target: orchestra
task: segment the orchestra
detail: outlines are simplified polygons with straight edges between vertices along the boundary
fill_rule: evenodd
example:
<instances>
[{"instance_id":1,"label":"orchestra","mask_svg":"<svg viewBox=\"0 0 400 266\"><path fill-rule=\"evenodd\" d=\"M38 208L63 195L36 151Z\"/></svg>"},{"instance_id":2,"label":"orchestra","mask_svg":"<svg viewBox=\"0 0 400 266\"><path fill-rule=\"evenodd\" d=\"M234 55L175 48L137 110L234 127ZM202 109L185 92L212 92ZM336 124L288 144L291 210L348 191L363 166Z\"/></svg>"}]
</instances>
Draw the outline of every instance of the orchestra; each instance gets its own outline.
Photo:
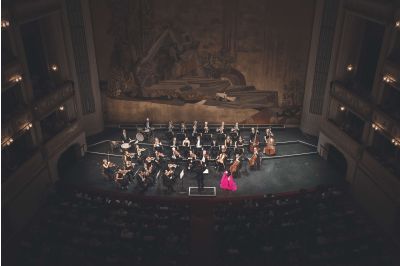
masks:
<instances>
[{"instance_id":1,"label":"orchestra","mask_svg":"<svg viewBox=\"0 0 400 266\"><path fill-rule=\"evenodd\" d=\"M217 134L213 138L208 121L204 122L204 126L200 128L198 120L193 121L191 134L187 134L187 128L184 121L175 129L173 122L169 120L165 135L158 135L152 136L153 129L151 127L149 118L146 118L144 130L138 128L138 132L150 132L147 136L151 136L152 144L140 141L137 134L136 141L129 138L127 130L122 130L121 141L113 141L121 144L122 158L121 168L105 158L102 163L103 172L107 179L115 183L122 189L126 189L135 179L140 191L145 191L157 182L159 176L167 192L172 193L179 173L175 173L177 168L186 169L191 173L196 173L202 181L203 177L198 169L205 169L208 174L208 167L214 166L217 171L229 171L234 177L239 178L243 163L247 164L250 170L260 170L262 159L276 155L276 143L271 127L265 128L265 135L260 138L259 126L251 128L250 135L242 135L237 121L226 135L225 123L221 122L219 126L213 128ZM163 145L162 140L171 143L171 145ZM183 138L179 139L179 134L183 134ZM175 136L174 130L179 131ZM135 141L131 149L130 144ZM145 145L153 147L148 149Z\"/></svg>"}]
</instances>

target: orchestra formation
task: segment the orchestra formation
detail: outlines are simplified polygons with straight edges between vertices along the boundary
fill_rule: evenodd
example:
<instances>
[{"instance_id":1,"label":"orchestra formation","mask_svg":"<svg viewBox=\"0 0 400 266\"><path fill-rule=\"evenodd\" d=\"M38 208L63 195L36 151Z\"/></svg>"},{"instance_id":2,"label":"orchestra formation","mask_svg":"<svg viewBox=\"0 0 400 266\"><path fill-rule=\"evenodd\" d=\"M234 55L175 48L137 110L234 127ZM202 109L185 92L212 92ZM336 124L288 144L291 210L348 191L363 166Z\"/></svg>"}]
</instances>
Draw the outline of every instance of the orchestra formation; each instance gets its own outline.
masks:
<instances>
[{"instance_id":1,"label":"orchestra formation","mask_svg":"<svg viewBox=\"0 0 400 266\"><path fill-rule=\"evenodd\" d=\"M258 128L251 128L250 136L245 140L241 133L237 122L231 129L226 129L223 121L219 127L212 131L206 122L202 125L195 120L190 129L186 127L185 123L181 123L179 128L175 128L171 120L168 125L168 129L163 137L167 143L162 143L159 137L154 137L154 128L151 127L148 117L144 128L139 129L134 141L127 135L127 131L123 128L121 138L122 166L118 166L105 158L102 164L104 175L123 189L127 189L129 184L136 181L140 190L144 192L161 178L163 186L167 188L167 192L173 192L176 181L184 176L184 170L196 173L199 190L203 188L203 175L208 173L210 168L214 167L219 172L228 171L235 177L240 177L240 171L244 162L246 162L250 170L259 170L261 166L262 153L271 156L276 154L275 140L271 128L266 128L263 141L260 140L260 133ZM252 155L247 159L246 154Z\"/></svg>"}]
</instances>

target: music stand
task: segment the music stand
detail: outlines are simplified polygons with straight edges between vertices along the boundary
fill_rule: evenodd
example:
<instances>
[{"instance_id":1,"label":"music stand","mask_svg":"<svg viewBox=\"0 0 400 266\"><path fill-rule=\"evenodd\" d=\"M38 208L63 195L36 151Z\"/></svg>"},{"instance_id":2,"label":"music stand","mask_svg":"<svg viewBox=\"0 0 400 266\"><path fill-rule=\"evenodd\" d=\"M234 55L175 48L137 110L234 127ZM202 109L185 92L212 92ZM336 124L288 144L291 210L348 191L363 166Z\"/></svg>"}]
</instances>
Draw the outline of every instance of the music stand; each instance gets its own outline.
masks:
<instances>
[{"instance_id":1,"label":"music stand","mask_svg":"<svg viewBox=\"0 0 400 266\"><path fill-rule=\"evenodd\" d=\"M186 192L185 190L184 192L183 183L183 178L185 174L184 169L183 169L180 174L179 177L181 180L181 187L179 193L181 194L185 194Z\"/></svg>"}]
</instances>

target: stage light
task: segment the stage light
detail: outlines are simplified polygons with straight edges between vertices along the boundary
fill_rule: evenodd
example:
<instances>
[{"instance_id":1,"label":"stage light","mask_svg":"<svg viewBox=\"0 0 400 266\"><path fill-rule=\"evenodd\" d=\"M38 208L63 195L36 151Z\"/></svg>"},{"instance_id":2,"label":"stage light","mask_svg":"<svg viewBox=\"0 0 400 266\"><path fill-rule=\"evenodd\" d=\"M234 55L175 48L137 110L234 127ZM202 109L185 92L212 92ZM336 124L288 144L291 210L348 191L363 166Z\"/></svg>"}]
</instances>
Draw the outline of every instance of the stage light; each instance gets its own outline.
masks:
<instances>
[{"instance_id":1,"label":"stage light","mask_svg":"<svg viewBox=\"0 0 400 266\"><path fill-rule=\"evenodd\" d=\"M345 111L347 109L343 106L340 106L339 109L341 111Z\"/></svg>"},{"instance_id":2,"label":"stage light","mask_svg":"<svg viewBox=\"0 0 400 266\"><path fill-rule=\"evenodd\" d=\"M391 83L396 82L396 79L392 76L388 74L387 74L383 76L383 81L387 83Z\"/></svg>"},{"instance_id":3,"label":"stage light","mask_svg":"<svg viewBox=\"0 0 400 266\"><path fill-rule=\"evenodd\" d=\"M22 81L22 76L20 74L16 74L12 76L9 80L10 82L14 82L17 83L21 81Z\"/></svg>"},{"instance_id":4,"label":"stage light","mask_svg":"<svg viewBox=\"0 0 400 266\"><path fill-rule=\"evenodd\" d=\"M348 64L350 65L347 65L346 70L349 72L353 71L353 67L354 68L352 64Z\"/></svg>"},{"instance_id":5,"label":"stage light","mask_svg":"<svg viewBox=\"0 0 400 266\"><path fill-rule=\"evenodd\" d=\"M4 19L2 19L1 22L1 28L6 28L10 26L10 22L8 20Z\"/></svg>"},{"instance_id":6,"label":"stage light","mask_svg":"<svg viewBox=\"0 0 400 266\"><path fill-rule=\"evenodd\" d=\"M50 67L51 70L55 72L58 71L58 66L56 64L52 64Z\"/></svg>"},{"instance_id":7,"label":"stage light","mask_svg":"<svg viewBox=\"0 0 400 266\"><path fill-rule=\"evenodd\" d=\"M62 111L64 110L64 106L63 105L59 107L59 110Z\"/></svg>"}]
</instances>

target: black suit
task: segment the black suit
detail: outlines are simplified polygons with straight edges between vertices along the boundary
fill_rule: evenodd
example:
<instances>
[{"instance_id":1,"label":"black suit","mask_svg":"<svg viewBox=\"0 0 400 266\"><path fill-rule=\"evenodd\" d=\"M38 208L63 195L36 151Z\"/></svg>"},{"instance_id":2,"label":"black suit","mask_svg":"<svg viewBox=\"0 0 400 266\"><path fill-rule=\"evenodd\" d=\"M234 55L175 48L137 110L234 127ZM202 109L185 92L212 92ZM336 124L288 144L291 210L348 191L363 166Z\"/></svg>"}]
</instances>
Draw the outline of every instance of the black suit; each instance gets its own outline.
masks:
<instances>
[{"instance_id":1,"label":"black suit","mask_svg":"<svg viewBox=\"0 0 400 266\"><path fill-rule=\"evenodd\" d=\"M204 189L204 173L203 173L206 168L199 162L195 169L196 177L198 188L199 191Z\"/></svg>"}]
</instances>

